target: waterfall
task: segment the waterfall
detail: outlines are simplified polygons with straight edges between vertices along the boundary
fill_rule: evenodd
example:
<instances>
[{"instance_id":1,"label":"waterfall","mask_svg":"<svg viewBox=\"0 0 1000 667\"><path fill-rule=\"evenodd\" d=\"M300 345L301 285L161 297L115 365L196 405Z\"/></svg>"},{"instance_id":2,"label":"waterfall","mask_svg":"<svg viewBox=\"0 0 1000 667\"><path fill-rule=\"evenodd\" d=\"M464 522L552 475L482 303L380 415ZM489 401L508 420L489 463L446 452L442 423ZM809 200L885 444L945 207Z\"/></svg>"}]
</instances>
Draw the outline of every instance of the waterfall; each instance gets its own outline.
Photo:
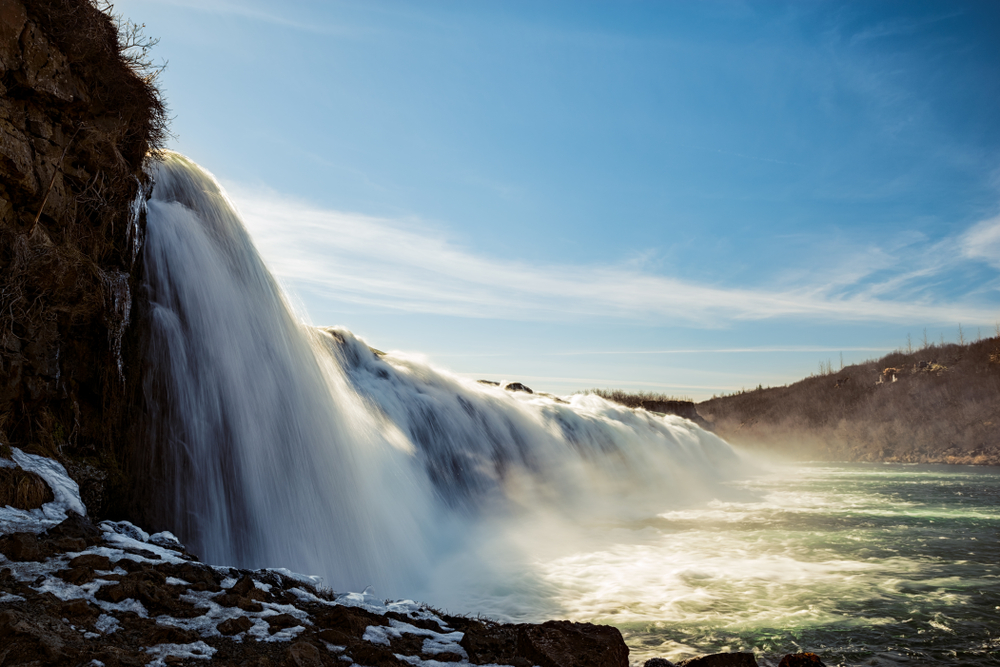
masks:
<instances>
[{"instance_id":1,"label":"waterfall","mask_svg":"<svg viewBox=\"0 0 1000 667\"><path fill-rule=\"evenodd\" d=\"M370 584L382 595L413 595L441 580L440 565L484 550L484 540L499 541L543 515L567 524L641 515L649 507L670 507L739 472L742 460L725 442L685 420L626 409L589 394L564 398L510 391L457 377L402 354L378 353L344 328L311 328L297 321L223 190L210 174L180 155L167 153L156 166L145 241L145 286L151 305L145 388L151 408L150 458L161 520L206 561L252 567L285 567L322 576L336 590L359 590Z\"/></svg>"}]
</instances>

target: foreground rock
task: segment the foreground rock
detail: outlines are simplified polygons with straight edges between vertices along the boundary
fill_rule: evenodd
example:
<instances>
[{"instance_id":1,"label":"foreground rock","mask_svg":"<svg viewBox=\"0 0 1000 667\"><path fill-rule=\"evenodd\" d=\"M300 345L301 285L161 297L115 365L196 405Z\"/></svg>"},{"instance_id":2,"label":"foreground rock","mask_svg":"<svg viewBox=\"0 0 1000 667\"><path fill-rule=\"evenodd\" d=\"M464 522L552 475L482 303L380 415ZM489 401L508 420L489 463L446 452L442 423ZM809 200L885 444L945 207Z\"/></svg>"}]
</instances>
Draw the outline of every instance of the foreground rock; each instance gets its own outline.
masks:
<instances>
[{"instance_id":1,"label":"foreground rock","mask_svg":"<svg viewBox=\"0 0 1000 667\"><path fill-rule=\"evenodd\" d=\"M645 661L642 667L759 667L754 653L738 653L725 653L697 656L675 663L663 658L653 658ZM826 667L817 654L808 652L788 654L781 658L778 667Z\"/></svg>"},{"instance_id":2,"label":"foreground rock","mask_svg":"<svg viewBox=\"0 0 1000 667\"><path fill-rule=\"evenodd\" d=\"M724 653L694 657L677 663L677 667L757 667L757 662L753 653Z\"/></svg>"},{"instance_id":3,"label":"foreground rock","mask_svg":"<svg viewBox=\"0 0 1000 667\"><path fill-rule=\"evenodd\" d=\"M472 664L509 664L515 667L574 665L581 667L628 667L628 651L618 630L613 627L563 621L549 621L539 625L529 624L512 625L464 619L458 622L464 632L460 644L465 650Z\"/></svg>"},{"instance_id":4,"label":"foreground rock","mask_svg":"<svg viewBox=\"0 0 1000 667\"><path fill-rule=\"evenodd\" d=\"M307 667L359 664L371 667L466 665L506 665L518 667L628 667L628 650L617 628L564 621L512 625L446 615L413 601L384 601L367 592L339 594L321 587L317 579L281 570L251 570L211 566L198 562L170 532L150 535L128 522L92 523L84 514L76 486L58 463L13 449L13 459L0 458L0 469L46 484L51 501L32 509L0 508L0 665L92 665L117 666L202 664Z\"/></svg>"},{"instance_id":5,"label":"foreground rock","mask_svg":"<svg viewBox=\"0 0 1000 667\"><path fill-rule=\"evenodd\" d=\"M192 559L167 533L148 537L129 524L104 523L99 529L75 514L45 533L4 535L0 544L0 665L43 664L83 665L95 659L107 666L181 664L210 658L213 664L266 665L343 665L348 661L373 667L454 664L503 664L518 667L627 667L628 650L616 628L558 621L543 624L507 626L445 615L411 601L385 602L369 594L335 594L291 573L207 566Z\"/></svg>"}]
</instances>

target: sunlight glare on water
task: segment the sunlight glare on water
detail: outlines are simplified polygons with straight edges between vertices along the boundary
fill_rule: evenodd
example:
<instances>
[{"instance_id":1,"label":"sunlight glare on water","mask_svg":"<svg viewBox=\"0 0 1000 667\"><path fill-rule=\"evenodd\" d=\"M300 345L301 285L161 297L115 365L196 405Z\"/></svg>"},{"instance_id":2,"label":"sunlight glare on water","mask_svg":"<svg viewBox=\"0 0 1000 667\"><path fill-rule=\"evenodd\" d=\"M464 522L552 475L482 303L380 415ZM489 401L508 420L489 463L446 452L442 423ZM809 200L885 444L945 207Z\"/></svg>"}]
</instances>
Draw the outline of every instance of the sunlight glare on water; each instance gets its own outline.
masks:
<instances>
[{"instance_id":1,"label":"sunlight glare on water","mask_svg":"<svg viewBox=\"0 0 1000 667\"><path fill-rule=\"evenodd\" d=\"M697 654L729 650L752 650L775 657L802 649L818 652L830 664L999 664L995 653L1000 627L1000 544L1000 477L997 469L873 464L814 464L775 469L766 475L731 485L747 493L744 502L714 500L698 508L668 511L627 527L630 540L537 563L542 579L558 591L556 601L569 619L611 623L624 630L635 665L650 657L663 656L675 660Z\"/></svg>"}]
</instances>

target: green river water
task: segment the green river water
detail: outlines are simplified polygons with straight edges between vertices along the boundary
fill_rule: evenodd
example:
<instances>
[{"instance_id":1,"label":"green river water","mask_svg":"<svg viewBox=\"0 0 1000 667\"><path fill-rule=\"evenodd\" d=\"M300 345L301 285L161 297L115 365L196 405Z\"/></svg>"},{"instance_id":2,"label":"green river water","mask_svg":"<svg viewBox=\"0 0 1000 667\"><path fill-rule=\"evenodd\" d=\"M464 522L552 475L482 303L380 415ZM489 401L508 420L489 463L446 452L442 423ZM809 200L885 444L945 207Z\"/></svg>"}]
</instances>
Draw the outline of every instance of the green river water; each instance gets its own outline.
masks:
<instances>
[{"instance_id":1,"label":"green river water","mask_svg":"<svg viewBox=\"0 0 1000 667\"><path fill-rule=\"evenodd\" d=\"M676 660L696 654L729 651L754 651L763 665L774 663L785 653L806 650L818 653L828 665L998 665L1000 656L1000 468L890 464L841 464L817 463L775 467L749 480L730 485L731 494L698 507L668 512L616 529L623 538L607 546L540 563L543 578L560 593L557 602L567 617L617 625L631 648L633 665L656 655Z\"/></svg>"}]
</instances>

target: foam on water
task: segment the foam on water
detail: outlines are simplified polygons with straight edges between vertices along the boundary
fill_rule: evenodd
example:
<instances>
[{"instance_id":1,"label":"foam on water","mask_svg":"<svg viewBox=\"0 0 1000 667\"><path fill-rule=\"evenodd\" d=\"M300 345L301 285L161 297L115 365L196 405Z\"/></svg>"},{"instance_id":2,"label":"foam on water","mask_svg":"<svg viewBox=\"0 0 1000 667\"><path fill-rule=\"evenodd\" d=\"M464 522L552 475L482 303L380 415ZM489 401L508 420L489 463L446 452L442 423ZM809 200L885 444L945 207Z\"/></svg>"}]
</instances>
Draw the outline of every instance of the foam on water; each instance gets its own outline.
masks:
<instances>
[{"instance_id":1,"label":"foam on water","mask_svg":"<svg viewBox=\"0 0 1000 667\"><path fill-rule=\"evenodd\" d=\"M335 587L357 589L373 583L382 594L408 595L463 578L450 571L437 577L435 565L465 561L465 572L503 582L511 559L523 565L527 560L512 553L521 520L558 526L568 540L575 523L647 517L652 508L687 503L740 473L745 463L728 444L685 420L626 409L594 396L554 397L513 393L459 378L403 354L379 355L345 329L314 329L297 322L225 194L211 175L177 154L167 154L155 171L145 247L146 289L152 305L146 392L155 411L151 423L150 477L159 481L160 521L209 560L255 567L283 566L323 575ZM489 546L511 558L468 558Z\"/></svg>"},{"instance_id":2,"label":"foam on water","mask_svg":"<svg viewBox=\"0 0 1000 667\"><path fill-rule=\"evenodd\" d=\"M779 653L797 645L822 653L827 664L895 664L915 660L921 664L994 664L995 655L980 648L993 642L1000 623L1000 506L1000 481L995 473L940 467L873 475L873 466L825 466L789 467L733 485L750 493L741 500L714 501L697 508L661 513L608 547L546 562L542 568L571 618L612 622L625 630L635 658L665 655L675 659L724 649Z\"/></svg>"}]
</instances>

